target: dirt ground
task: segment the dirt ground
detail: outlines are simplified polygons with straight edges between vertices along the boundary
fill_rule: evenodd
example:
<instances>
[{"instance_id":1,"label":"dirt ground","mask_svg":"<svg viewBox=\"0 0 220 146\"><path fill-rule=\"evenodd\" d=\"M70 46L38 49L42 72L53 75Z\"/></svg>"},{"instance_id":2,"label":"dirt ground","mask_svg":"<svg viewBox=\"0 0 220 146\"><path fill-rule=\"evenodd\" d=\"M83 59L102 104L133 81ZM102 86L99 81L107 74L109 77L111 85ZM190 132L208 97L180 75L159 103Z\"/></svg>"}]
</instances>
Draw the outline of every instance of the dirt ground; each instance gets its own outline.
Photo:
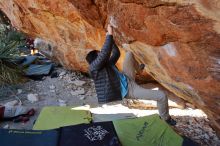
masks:
<instances>
[{"instance_id":1,"label":"dirt ground","mask_svg":"<svg viewBox=\"0 0 220 146\"><path fill-rule=\"evenodd\" d=\"M9 102L17 99L21 99L23 107L36 108L36 113L28 122L24 123L2 122L0 125L1 128L19 129L32 129L34 122L37 118L42 108L46 106L82 106L89 105L94 117L94 121L101 121L102 117L99 117L99 113L106 114L113 114L108 120L121 119L128 117L136 117L149 115L154 114L159 112L156 109L150 110L133 109L128 107L125 100L120 102L116 102L103 105L98 104L93 81L79 72L71 72L66 70L62 68L56 68L55 72L60 76L53 78L49 76L45 77L42 81L37 81L31 80L24 84L2 88L0 94L0 105L3 105ZM185 109L171 108L170 111L171 116L177 121L177 125L173 128L180 134L186 136L199 143L203 146L220 146L220 141L216 135L215 131L210 127L208 118L204 112L198 109L186 108ZM32 103L31 101L26 98L31 94L34 94L39 100Z\"/></svg>"}]
</instances>

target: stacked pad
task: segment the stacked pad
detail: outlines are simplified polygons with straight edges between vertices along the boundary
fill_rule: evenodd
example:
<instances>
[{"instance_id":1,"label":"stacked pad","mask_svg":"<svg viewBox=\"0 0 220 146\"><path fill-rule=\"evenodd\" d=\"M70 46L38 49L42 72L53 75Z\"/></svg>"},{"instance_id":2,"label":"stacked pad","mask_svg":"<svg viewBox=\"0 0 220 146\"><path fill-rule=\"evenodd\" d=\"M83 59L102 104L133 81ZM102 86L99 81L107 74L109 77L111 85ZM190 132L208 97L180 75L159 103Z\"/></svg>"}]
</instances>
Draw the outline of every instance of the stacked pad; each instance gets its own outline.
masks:
<instances>
[{"instance_id":1,"label":"stacked pad","mask_svg":"<svg viewBox=\"0 0 220 146\"><path fill-rule=\"evenodd\" d=\"M89 124L92 118L88 108L84 110L80 108L66 107L47 107L42 110L35 124L33 129L37 130L41 130L52 129L62 127L60 131L60 137L59 144L63 146L68 145L73 145L94 146L92 145L101 146L105 143L108 146L115 146L120 145L119 140L123 146L147 146L156 146L182 146L183 142L183 138L173 131L173 130L167 123L160 119L159 115L154 115L143 117L130 119L126 119L113 121L114 127L111 122L102 122ZM119 139L118 141L117 135Z\"/></svg>"}]
</instances>

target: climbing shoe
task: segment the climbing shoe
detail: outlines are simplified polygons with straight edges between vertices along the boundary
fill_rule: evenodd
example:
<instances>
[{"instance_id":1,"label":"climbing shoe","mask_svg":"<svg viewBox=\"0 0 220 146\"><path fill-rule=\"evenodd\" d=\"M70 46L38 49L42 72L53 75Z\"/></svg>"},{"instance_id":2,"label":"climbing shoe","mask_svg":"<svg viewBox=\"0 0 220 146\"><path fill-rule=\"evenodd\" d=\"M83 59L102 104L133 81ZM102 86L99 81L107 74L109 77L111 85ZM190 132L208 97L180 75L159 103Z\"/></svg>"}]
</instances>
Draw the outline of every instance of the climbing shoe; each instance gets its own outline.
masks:
<instances>
[{"instance_id":1,"label":"climbing shoe","mask_svg":"<svg viewBox=\"0 0 220 146\"><path fill-rule=\"evenodd\" d=\"M25 115L25 117L30 117L34 115L35 114L35 110L33 108L29 110Z\"/></svg>"},{"instance_id":2,"label":"climbing shoe","mask_svg":"<svg viewBox=\"0 0 220 146\"><path fill-rule=\"evenodd\" d=\"M177 122L173 119L170 117L169 119L165 120L169 125L174 126L175 126Z\"/></svg>"}]
</instances>

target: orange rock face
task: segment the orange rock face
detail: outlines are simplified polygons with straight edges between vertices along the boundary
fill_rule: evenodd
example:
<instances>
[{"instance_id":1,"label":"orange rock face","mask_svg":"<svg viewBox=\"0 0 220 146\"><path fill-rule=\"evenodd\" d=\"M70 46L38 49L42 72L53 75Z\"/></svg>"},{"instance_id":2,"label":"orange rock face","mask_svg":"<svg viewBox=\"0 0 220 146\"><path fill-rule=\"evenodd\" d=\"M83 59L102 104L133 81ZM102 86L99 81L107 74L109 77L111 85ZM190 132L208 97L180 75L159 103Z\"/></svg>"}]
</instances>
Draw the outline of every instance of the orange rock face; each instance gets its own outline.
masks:
<instances>
[{"instance_id":1,"label":"orange rock face","mask_svg":"<svg viewBox=\"0 0 220 146\"><path fill-rule=\"evenodd\" d=\"M83 71L87 71L88 66L85 61L85 55L92 49L100 49L104 40L106 23L110 22L115 28L114 36L118 45L125 49L132 51L140 62L147 64L146 72L168 89L177 95L199 107L205 111L211 120L212 124L219 133L220 131L220 0L214 0L210 1L204 0L127 0L47 0L8 0L0 1L0 8L9 18L14 26L28 34L47 40L54 46L51 53L60 63L70 69L75 69Z\"/></svg>"}]
</instances>

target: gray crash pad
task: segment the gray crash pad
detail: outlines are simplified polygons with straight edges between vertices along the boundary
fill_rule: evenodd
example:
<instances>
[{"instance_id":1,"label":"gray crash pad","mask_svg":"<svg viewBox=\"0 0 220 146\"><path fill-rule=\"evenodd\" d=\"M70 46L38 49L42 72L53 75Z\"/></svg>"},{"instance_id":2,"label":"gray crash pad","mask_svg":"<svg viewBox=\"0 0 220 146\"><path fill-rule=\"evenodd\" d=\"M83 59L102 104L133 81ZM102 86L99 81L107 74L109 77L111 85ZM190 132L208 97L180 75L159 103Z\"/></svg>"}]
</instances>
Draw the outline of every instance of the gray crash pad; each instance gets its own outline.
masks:
<instances>
[{"instance_id":1,"label":"gray crash pad","mask_svg":"<svg viewBox=\"0 0 220 146\"><path fill-rule=\"evenodd\" d=\"M26 75L29 76L37 76L44 75L48 75L52 69L53 65L51 64L47 65L30 65L26 71Z\"/></svg>"},{"instance_id":2,"label":"gray crash pad","mask_svg":"<svg viewBox=\"0 0 220 146\"><path fill-rule=\"evenodd\" d=\"M37 56L26 56L23 63L21 64L24 66L28 66L32 64L37 58Z\"/></svg>"}]
</instances>

